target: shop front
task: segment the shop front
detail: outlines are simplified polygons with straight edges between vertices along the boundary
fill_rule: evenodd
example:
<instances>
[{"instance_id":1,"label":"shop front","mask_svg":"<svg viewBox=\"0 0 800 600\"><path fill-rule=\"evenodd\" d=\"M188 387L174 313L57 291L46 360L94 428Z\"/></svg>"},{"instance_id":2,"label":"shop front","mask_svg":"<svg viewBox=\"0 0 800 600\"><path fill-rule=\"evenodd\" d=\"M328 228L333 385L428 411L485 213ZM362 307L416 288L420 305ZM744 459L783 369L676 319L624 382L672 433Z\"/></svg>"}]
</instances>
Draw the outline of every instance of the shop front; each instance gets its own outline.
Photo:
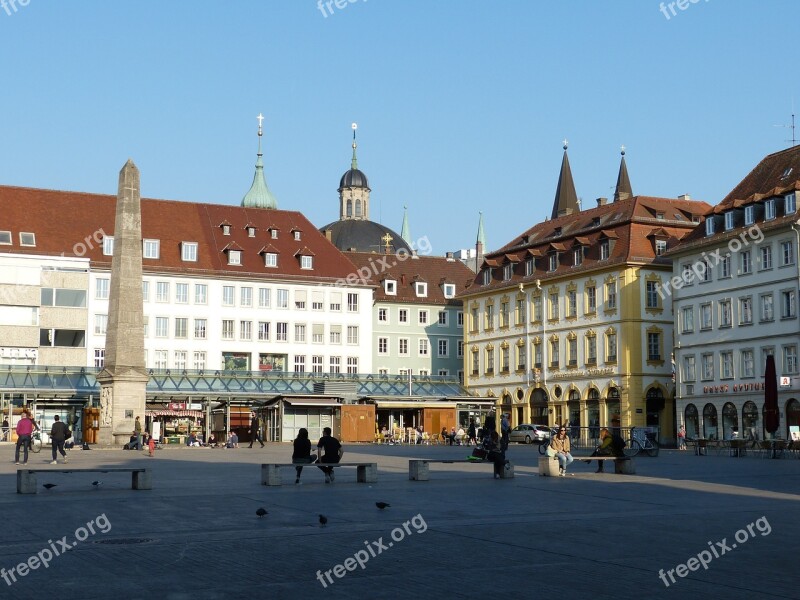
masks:
<instances>
[{"instance_id":1,"label":"shop front","mask_svg":"<svg viewBox=\"0 0 800 600\"><path fill-rule=\"evenodd\" d=\"M144 429L164 443L171 444L184 444L190 433L204 435L205 423L205 416L199 406L191 405L184 403L171 403L167 404L147 404L146 408Z\"/></svg>"}]
</instances>

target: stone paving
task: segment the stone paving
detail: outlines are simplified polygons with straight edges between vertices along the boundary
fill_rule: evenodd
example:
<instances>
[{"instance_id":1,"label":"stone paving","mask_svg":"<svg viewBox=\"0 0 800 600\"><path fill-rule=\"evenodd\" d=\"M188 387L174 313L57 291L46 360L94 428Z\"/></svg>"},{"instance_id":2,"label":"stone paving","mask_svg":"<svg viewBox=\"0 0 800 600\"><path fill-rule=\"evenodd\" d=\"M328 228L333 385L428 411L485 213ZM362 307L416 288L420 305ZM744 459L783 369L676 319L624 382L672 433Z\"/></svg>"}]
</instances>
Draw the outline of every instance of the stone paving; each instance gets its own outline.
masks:
<instances>
[{"instance_id":1,"label":"stone paving","mask_svg":"<svg viewBox=\"0 0 800 600\"><path fill-rule=\"evenodd\" d=\"M508 456L517 466L514 480L493 480L490 465L432 464L430 482L408 481L408 458L463 458L470 451L464 447L347 445L344 460L378 461L378 483L356 484L354 468L338 469L335 484L325 485L320 470L306 468L301 486L294 486L291 469L284 471L285 486L271 489L260 485L260 462L289 462L290 445L234 450L167 447L152 457L120 450L71 451L69 468L149 465L153 471L152 491L132 491L129 474L40 474L38 495L17 495L12 445L1 444L0 507L3 517L0 554L0 598L29 599L35 598L200 600L238 598L472 598L476 597L643 598L800 598L800 580L795 572L800 534L800 460L695 456L691 452L663 451L658 458L636 458L637 475L594 474L595 464L574 463L567 478L538 477L536 446L512 446ZM47 549L53 556L49 563L21 575L17 566L35 555L48 560ZM27 465L51 470L47 447ZM61 537L66 544L85 537L61 556ZM376 500L392 503L384 512L375 507ZM330 519L324 528L317 523L320 512ZM270 511L263 519L255 515L259 506Z\"/></svg>"}]
</instances>

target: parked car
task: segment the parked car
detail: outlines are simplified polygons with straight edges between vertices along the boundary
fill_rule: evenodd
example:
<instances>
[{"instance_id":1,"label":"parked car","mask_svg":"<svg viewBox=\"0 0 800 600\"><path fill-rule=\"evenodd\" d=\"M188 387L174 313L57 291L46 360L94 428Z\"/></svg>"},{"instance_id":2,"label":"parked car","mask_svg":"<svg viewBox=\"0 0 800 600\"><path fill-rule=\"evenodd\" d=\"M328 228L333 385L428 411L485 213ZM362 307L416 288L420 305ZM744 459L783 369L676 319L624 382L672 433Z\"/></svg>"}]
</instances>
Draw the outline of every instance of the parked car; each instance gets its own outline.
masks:
<instances>
[{"instance_id":1,"label":"parked car","mask_svg":"<svg viewBox=\"0 0 800 600\"><path fill-rule=\"evenodd\" d=\"M522 424L513 428L509 434L509 441L530 444L536 442L540 443L550 439L550 428L544 425L530 424Z\"/></svg>"}]
</instances>

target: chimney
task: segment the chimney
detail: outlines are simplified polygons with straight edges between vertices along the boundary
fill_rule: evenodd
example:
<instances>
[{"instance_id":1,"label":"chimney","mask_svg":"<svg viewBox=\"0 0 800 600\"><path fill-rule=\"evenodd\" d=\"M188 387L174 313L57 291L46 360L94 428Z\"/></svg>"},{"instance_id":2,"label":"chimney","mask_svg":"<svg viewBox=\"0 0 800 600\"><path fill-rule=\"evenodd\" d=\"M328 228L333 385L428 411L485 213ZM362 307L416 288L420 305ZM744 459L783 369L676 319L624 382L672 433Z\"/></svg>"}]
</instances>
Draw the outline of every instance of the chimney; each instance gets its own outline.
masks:
<instances>
[{"instance_id":1,"label":"chimney","mask_svg":"<svg viewBox=\"0 0 800 600\"><path fill-rule=\"evenodd\" d=\"M452 252L446 252L446 259L450 261L453 261L454 259L454 253Z\"/></svg>"},{"instance_id":2,"label":"chimney","mask_svg":"<svg viewBox=\"0 0 800 600\"><path fill-rule=\"evenodd\" d=\"M327 240L332 242L332 229L328 228L329 229L325 229L324 232L325 237Z\"/></svg>"},{"instance_id":3,"label":"chimney","mask_svg":"<svg viewBox=\"0 0 800 600\"><path fill-rule=\"evenodd\" d=\"M607 204L608 200L606 197L601 197L596 199L597 206L603 206Z\"/></svg>"},{"instance_id":4,"label":"chimney","mask_svg":"<svg viewBox=\"0 0 800 600\"><path fill-rule=\"evenodd\" d=\"M683 195L679 195L678 198L680 200L684 200L688 201L692 199L691 198L689 194L681 194Z\"/></svg>"}]
</instances>

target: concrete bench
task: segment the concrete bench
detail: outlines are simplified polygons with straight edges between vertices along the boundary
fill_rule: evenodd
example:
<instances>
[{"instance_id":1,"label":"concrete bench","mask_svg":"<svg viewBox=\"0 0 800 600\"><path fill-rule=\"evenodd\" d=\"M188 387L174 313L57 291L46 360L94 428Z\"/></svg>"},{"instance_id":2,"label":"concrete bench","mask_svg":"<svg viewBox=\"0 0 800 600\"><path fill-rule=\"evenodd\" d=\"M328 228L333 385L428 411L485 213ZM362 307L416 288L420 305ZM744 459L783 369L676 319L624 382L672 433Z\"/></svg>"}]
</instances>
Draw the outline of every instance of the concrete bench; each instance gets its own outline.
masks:
<instances>
[{"instance_id":1,"label":"concrete bench","mask_svg":"<svg viewBox=\"0 0 800 600\"><path fill-rule=\"evenodd\" d=\"M611 456L585 457L573 457L575 461L584 461L588 460L597 461L614 461L615 474L635 474L635 467L633 459L629 457L618 458ZM539 457L538 468L539 476L559 476L559 463L556 457L546 457Z\"/></svg>"},{"instance_id":2,"label":"concrete bench","mask_svg":"<svg viewBox=\"0 0 800 600\"><path fill-rule=\"evenodd\" d=\"M377 463L373 462L350 462L328 463L306 463L283 463L261 464L261 481L262 485L273 486L278 486L282 485L280 468L297 467L320 467L320 466L337 468L344 467L357 467L357 483L375 483L377 480Z\"/></svg>"},{"instance_id":3,"label":"concrete bench","mask_svg":"<svg viewBox=\"0 0 800 600\"><path fill-rule=\"evenodd\" d=\"M422 459L411 459L409 462L409 480L416 481L429 481L429 465L432 463L437 463L452 464L456 463L489 464L494 467L494 462L484 460L454 459L456 460L438 459L434 460ZM514 467L512 463L507 462L502 469L497 472L501 479L507 479L514 478Z\"/></svg>"},{"instance_id":4,"label":"concrete bench","mask_svg":"<svg viewBox=\"0 0 800 600\"><path fill-rule=\"evenodd\" d=\"M132 474L132 489L137 490L152 490L151 473L150 469L144 468L118 468L96 469L61 469L17 469L17 493L22 494L36 494L38 490L37 487L37 473L41 472L52 473L107 473L126 472Z\"/></svg>"}]
</instances>

